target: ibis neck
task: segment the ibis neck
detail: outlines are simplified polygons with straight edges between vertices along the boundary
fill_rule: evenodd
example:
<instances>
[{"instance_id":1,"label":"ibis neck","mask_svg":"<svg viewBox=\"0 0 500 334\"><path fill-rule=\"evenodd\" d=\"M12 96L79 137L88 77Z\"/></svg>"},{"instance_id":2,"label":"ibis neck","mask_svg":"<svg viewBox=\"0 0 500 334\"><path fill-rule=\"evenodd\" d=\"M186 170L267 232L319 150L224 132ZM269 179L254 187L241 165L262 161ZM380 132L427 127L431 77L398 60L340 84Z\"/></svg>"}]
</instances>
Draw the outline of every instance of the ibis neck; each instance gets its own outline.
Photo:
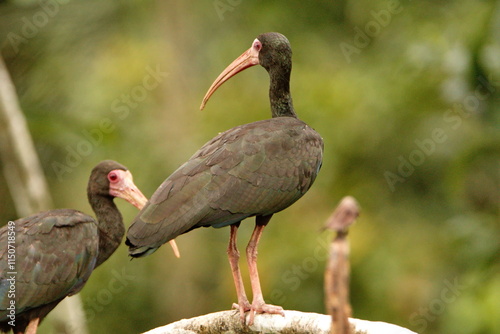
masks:
<instances>
[{"instance_id":1,"label":"ibis neck","mask_svg":"<svg viewBox=\"0 0 500 334\"><path fill-rule=\"evenodd\" d=\"M272 117L281 117L285 116L292 117L297 117L297 116L294 110L289 84L290 80L290 74L291 70L287 70L282 68L269 68L270 82L270 88L269 92L271 107Z\"/></svg>"},{"instance_id":2,"label":"ibis neck","mask_svg":"<svg viewBox=\"0 0 500 334\"><path fill-rule=\"evenodd\" d=\"M99 253L96 265L96 267L108 259L120 245L125 233L125 229L122 216L118 209L113 201L113 197L109 196L89 195L89 201L97 217L99 234Z\"/></svg>"}]
</instances>

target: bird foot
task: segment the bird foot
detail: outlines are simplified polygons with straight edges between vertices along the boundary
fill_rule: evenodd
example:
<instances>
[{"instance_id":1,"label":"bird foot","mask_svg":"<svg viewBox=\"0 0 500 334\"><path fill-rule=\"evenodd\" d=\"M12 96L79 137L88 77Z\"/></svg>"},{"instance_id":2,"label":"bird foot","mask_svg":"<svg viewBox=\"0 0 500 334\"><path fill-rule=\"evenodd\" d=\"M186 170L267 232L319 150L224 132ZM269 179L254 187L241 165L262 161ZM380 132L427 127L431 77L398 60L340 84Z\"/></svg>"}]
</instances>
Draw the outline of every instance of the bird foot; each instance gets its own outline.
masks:
<instances>
[{"instance_id":1,"label":"bird foot","mask_svg":"<svg viewBox=\"0 0 500 334\"><path fill-rule=\"evenodd\" d=\"M283 308L280 306L273 305L269 304L266 304L262 302L263 303L253 303L250 310L248 324L249 326L253 325L254 321L255 314L260 314L264 313L273 314L278 314L284 317L285 315Z\"/></svg>"},{"instance_id":2,"label":"bird foot","mask_svg":"<svg viewBox=\"0 0 500 334\"><path fill-rule=\"evenodd\" d=\"M241 322L244 324L245 324L245 312L251 311L252 306L251 305L248 301L244 301L239 303L234 303L232 304L232 308L239 310Z\"/></svg>"},{"instance_id":3,"label":"bird foot","mask_svg":"<svg viewBox=\"0 0 500 334\"><path fill-rule=\"evenodd\" d=\"M239 310L241 322L244 324L246 324L245 313L249 311L249 319L247 325L249 326L253 325L254 321L255 314L260 314L264 313L273 314L279 314L284 317L285 315L283 308L280 306L262 303L255 303L255 305L251 304L247 301L245 301L240 304L233 303L232 308Z\"/></svg>"}]
</instances>

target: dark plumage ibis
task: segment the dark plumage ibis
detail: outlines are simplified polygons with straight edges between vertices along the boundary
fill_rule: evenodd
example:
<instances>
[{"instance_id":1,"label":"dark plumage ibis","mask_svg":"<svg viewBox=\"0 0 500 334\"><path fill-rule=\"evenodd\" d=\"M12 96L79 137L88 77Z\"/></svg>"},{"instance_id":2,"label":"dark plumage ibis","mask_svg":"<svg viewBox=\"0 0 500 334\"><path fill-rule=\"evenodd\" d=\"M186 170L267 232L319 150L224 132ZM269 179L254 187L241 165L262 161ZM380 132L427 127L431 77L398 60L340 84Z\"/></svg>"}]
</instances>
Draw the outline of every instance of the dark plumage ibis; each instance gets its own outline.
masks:
<instances>
[{"instance_id":1,"label":"dark plumage ibis","mask_svg":"<svg viewBox=\"0 0 500 334\"><path fill-rule=\"evenodd\" d=\"M133 182L131 173L122 165L113 161L103 161L92 170L87 189L89 203L96 215L97 219L76 210L68 209L61 209L42 212L9 223L0 229L0 330L7 332L11 329L16 333L36 333L39 322L61 301L67 296L75 294L82 289L94 269L108 259L121 243L125 232L121 214L112 200L116 197L122 198L140 209L147 200ZM15 317L13 309L15 305Z\"/></svg>"},{"instance_id":2,"label":"dark plumage ibis","mask_svg":"<svg viewBox=\"0 0 500 334\"><path fill-rule=\"evenodd\" d=\"M141 257L153 252L164 243L198 227L221 227L230 226L230 242L227 250L238 297L238 307L243 322L245 312L250 311L249 324L253 323L254 313L271 313L284 314L281 307L264 303L256 263L258 243L264 228L274 214L288 207L304 195L312 185L321 167L323 151L323 142L320 135L297 117L292 102L289 86L291 70L291 47L286 37L278 33L266 33L257 37L250 48L226 68L211 86L203 100L202 108L216 89L234 75L248 67L259 64L268 71L270 78L270 97L272 118L235 127L218 135L207 143L186 162L164 181L135 219L127 234L130 256ZM238 264L239 254L236 245L236 234L241 221L252 216L256 216L256 225L246 250L254 301L250 304L246 296Z\"/></svg>"}]
</instances>

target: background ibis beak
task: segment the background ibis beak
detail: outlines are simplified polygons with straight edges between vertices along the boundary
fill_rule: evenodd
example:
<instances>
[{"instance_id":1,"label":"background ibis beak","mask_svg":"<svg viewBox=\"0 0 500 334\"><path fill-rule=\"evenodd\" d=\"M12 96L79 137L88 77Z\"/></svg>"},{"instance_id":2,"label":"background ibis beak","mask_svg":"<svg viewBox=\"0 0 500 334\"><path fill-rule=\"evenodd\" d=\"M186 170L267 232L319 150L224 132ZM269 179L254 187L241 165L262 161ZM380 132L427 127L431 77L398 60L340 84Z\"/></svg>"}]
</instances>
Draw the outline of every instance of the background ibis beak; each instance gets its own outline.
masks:
<instances>
[{"instance_id":1,"label":"background ibis beak","mask_svg":"<svg viewBox=\"0 0 500 334\"><path fill-rule=\"evenodd\" d=\"M115 174L116 173L120 175L120 181L114 184L110 184L110 194L116 197L122 198L133 205L139 209L142 209L148 200L142 193L134 183L132 175L129 171L115 170Z\"/></svg>"},{"instance_id":2,"label":"background ibis beak","mask_svg":"<svg viewBox=\"0 0 500 334\"><path fill-rule=\"evenodd\" d=\"M136 207L140 210L144 207L148 200L134 183L132 175L129 171L117 170L114 172L121 174L121 181L116 184L110 185L110 194L116 197L122 198ZM173 249L174 255L178 258L180 257L180 253L178 249L177 245L174 239L169 241L169 243Z\"/></svg>"},{"instance_id":3,"label":"background ibis beak","mask_svg":"<svg viewBox=\"0 0 500 334\"><path fill-rule=\"evenodd\" d=\"M203 110L206 104L210 97L222 84L233 76L247 68L255 65L259 64L259 55L260 47L256 48L253 44L252 47L246 51L240 56L236 59L227 67L223 71L212 84L205 96L200 107L200 110Z\"/></svg>"}]
</instances>

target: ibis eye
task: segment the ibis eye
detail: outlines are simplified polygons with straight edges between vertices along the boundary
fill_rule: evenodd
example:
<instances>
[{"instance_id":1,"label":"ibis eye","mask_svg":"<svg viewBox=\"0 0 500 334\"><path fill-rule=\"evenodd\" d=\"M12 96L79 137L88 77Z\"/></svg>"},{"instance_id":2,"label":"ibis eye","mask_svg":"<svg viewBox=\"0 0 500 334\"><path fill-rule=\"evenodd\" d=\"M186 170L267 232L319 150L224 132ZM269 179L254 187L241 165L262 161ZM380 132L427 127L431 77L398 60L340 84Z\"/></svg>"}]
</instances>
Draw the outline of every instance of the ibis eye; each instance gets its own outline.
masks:
<instances>
[{"instance_id":1,"label":"ibis eye","mask_svg":"<svg viewBox=\"0 0 500 334\"><path fill-rule=\"evenodd\" d=\"M258 40L256 39L253 44L253 48L257 51L260 51L262 47L262 43Z\"/></svg>"},{"instance_id":2,"label":"ibis eye","mask_svg":"<svg viewBox=\"0 0 500 334\"><path fill-rule=\"evenodd\" d=\"M114 172L112 172L108 174L108 180L111 182L116 182L118 179L118 175Z\"/></svg>"}]
</instances>

